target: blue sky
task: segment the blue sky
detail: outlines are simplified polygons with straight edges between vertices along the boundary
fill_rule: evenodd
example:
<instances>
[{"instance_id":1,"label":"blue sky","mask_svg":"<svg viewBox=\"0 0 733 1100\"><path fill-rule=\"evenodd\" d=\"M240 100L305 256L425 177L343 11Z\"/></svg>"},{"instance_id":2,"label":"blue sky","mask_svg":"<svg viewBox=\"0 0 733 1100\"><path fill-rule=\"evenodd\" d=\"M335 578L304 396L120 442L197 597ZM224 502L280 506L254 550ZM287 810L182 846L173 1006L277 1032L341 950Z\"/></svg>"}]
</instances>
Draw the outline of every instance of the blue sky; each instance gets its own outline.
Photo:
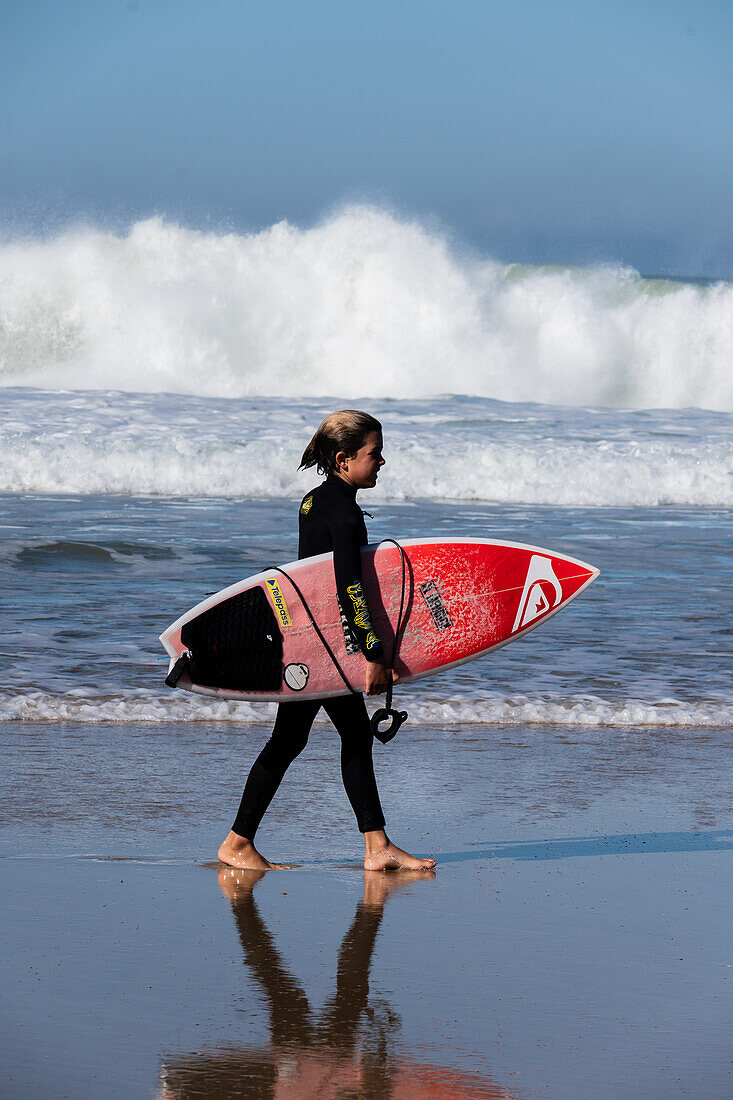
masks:
<instances>
[{"instance_id":1,"label":"blue sky","mask_svg":"<svg viewBox=\"0 0 733 1100\"><path fill-rule=\"evenodd\" d=\"M306 226L346 201L370 201L437 223L461 243L506 261L576 263L621 261L649 273L733 276L733 5L726 0L527 0L369 0L4 0L0 7L0 226L4 236L84 220L117 227L157 212L191 225L253 230L284 218Z\"/></svg>"}]
</instances>

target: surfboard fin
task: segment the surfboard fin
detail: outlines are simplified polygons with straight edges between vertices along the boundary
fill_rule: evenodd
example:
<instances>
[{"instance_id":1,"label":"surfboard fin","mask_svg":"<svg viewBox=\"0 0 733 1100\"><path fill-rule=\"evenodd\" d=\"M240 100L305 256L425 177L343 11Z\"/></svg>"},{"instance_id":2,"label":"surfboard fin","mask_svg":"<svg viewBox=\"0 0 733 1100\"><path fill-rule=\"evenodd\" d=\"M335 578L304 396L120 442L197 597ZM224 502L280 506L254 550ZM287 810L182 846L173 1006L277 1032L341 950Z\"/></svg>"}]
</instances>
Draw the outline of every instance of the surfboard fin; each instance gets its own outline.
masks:
<instances>
[{"instance_id":1,"label":"surfboard fin","mask_svg":"<svg viewBox=\"0 0 733 1100\"><path fill-rule=\"evenodd\" d=\"M182 675L186 670L190 661L190 653L185 653L179 657L172 668L169 672L165 680L166 685L172 688L176 687Z\"/></svg>"}]
</instances>

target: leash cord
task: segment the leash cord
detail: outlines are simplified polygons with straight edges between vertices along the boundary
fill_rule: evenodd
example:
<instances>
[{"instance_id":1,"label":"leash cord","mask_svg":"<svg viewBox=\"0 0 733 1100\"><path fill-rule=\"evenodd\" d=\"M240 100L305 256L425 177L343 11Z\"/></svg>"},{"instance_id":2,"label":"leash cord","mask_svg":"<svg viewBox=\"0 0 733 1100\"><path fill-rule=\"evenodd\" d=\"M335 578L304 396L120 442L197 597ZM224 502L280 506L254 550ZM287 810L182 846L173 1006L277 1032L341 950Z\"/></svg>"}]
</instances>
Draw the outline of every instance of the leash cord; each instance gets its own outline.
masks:
<instances>
[{"instance_id":1,"label":"leash cord","mask_svg":"<svg viewBox=\"0 0 733 1100\"><path fill-rule=\"evenodd\" d=\"M373 735L384 744L393 738L408 716L407 711L398 711L392 708L393 684L391 678L387 688L385 707L379 709L371 716L370 727ZM402 546L393 538L382 539L379 545L386 543L391 543L399 549L402 569L400 607L395 630L391 665L393 671L399 650L400 635L403 628L403 616L405 596L407 567L405 554ZM380 730L380 724L388 720L391 724L384 730Z\"/></svg>"}]
</instances>

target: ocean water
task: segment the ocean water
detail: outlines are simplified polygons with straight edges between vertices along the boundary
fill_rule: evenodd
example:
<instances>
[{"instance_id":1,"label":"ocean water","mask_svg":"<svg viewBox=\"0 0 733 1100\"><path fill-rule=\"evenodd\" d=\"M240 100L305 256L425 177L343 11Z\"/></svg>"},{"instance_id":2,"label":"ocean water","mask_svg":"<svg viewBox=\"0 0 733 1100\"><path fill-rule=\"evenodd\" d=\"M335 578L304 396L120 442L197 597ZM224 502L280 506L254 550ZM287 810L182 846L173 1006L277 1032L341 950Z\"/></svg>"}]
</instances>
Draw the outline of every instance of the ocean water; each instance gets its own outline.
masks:
<instances>
[{"instance_id":1,"label":"ocean water","mask_svg":"<svg viewBox=\"0 0 733 1100\"><path fill-rule=\"evenodd\" d=\"M206 592L296 554L296 501L315 479L296 470L302 448L322 416L338 405L366 406L384 422L387 465L376 490L361 494L373 538L449 533L519 540L571 553L601 567L602 577L572 607L526 640L477 663L404 692L416 722L560 723L609 726L730 724L733 709L729 656L730 510L733 503L733 287L645 279L626 269L527 269L462 254L437 232L371 208L354 207L307 231L281 224L251 236L195 232L155 218L120 236L82 227L51 240L7 243L0 248L0 485L3 531L1 554L5 658L0 716L47 721L269 721L267 707L189 699L162 686L165 660L156 640L161 629Z\"/></svg>"},{"instance_id":2,"label":"ocean water","mask_svg":"<svg viewBox=\"0 0 733 1100\"><path fill-rule=\"evenodd\" d=\"M733 693L728 672L731 632L726 592L730 590L729 515L725 509L684 505L585 507L426 498L390 499L388 479L378 492L364 493L362 503L375 517L369 521L370 538L449 534L517 540L570 553L601 568L601 577L571 607L523 640L471 664L400 690L399 697L417 724L473 724L542 723L632 728L638 725L729 725L733 717ZM130 722L269 722L272 705L212 701L164 687L168 661L157 639L164 626L205 595L243 576L297 557L297 488L290 497L257 498L124 495L120 493L4 493L0 498L4 678L0 693L0 718ZM392 480L399 483L399 429L395 426L386 438ZM192 418L202 413L202 402L188 399ZM468 433L463 425L456 430L456 448ZM269 465L265 448L260 468ZM424 441L425 428L413 433Z\"/></svg>"},{"instance_id":3,"label":"ocean water","mask_svg":"<svg viewBox=\"0 0 733 1100\"><path fill-rule=\"evenodd\" d=\"M733 286L644 278L627 269L526 269L464 254L435 229L355 207L308 231L281 224L255 236L195 232L155 219L119 235L82 227L53 239L0 245L0 751L6 783L0 807L7 950L3 1095L90 1096L259 1095L262 1074L298 1088L296 1074L329 1070L367 1097L427 1095L442 1080L446 1094L513 1098L730 1097L730 908L732 676ZM399 843L439 858L431 881L362 880L358 840L338 775L336 734L320 722L263 823L265 854L298 862L302 871L249 884L207 866L235 811L247 769L269 733L272 705L212 701L168 689L160 631L208 592L297 555L297 503L315 476L296 471L301 451L323 415L341 406L368 408L384 422L386 464L377 489L361 494L371 539L455 534L523 541L581 557L603 572L567 609L514 645L395 694L411 717L391 746L376 746L376 769L390 827ZM359 928L386 912L379 936ZM301 1038L283 1043L283 1018Z\"/></svg>"}]
</instances>

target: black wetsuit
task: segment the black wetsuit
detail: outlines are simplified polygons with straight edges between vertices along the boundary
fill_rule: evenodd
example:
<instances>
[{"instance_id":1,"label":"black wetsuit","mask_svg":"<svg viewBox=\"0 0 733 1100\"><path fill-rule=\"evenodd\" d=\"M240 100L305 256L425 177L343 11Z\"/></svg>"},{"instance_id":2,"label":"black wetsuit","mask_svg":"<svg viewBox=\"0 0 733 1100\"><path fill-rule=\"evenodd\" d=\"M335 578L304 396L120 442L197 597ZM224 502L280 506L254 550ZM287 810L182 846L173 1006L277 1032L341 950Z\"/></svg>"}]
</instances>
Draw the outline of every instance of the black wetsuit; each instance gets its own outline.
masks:
<instances>
[{"instance_id":1,"label":"black wetsuit","mask_svg":"<svg viewBox=\"0 0 733 1100\"><path fill-rule=\"evenodd\" d=\"M341 478L331 474L323 484L305 496L301 504L299 514L299 559L333 551L336 592L343 619L346 619L347 648L359 648L368 659L373 660L383 655L383 648L372 627L370 613L362 589L361 547L367 543L367 533L363 514L356 502L356 490Z\"/></svg>"},{"instance_id":2,"label":"black wetsuit","mask_svg":"<svg viewBox=\"0 0 733 1100\"><path fill-rule=\"evenodd\" d=\"M341 736L341 766L344 785L361 832L383 828L385 821L378 795L372 760L372 735L362 694L352 694L325 700L288 701L279 705L273 733L251 769L232 830L236 833L251 840L289 765L306 746L312 723L322 705ZM373 629L370 612L362 591L361 548L368 540L362 512L356 502L356 491L340 478L332 475L302 500L299 515L299 559L333 551L334 560L335 590L341 610L347 649L359 649L370 661L382 656L383 648Z\"/></svg>"}]
</instances>

